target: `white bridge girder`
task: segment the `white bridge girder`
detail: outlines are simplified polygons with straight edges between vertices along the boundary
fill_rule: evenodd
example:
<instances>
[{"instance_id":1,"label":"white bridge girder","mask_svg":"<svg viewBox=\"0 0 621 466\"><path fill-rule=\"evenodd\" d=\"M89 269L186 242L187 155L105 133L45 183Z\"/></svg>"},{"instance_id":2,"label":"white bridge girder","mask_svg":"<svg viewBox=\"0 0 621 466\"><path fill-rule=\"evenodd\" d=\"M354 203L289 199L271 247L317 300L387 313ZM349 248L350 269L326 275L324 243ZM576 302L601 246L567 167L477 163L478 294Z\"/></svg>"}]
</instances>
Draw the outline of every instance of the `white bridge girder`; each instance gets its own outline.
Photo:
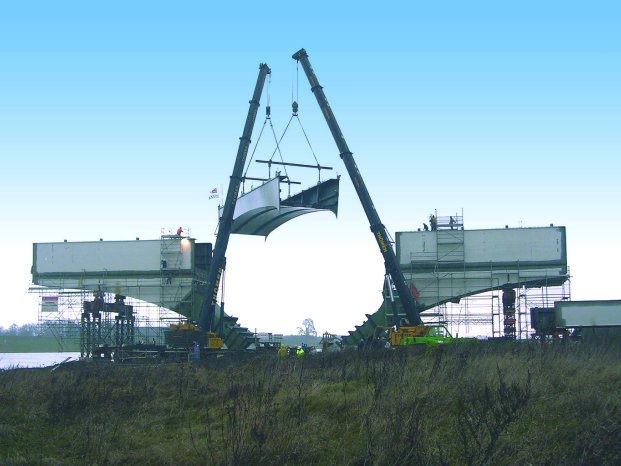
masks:
<instances>
[{"instance_id":1,"label":"white bridge girder","mask_svg":"<svg viewBox=\"0 0 621 466\"><path fill-rule=\"evenodd\" d=\"M33 283L53 289L66 289L97 291L121 295L145 301L170 310L177 310L191 295L197 272L195 268L195 239L170 234L158 240L69 242L47 243L34 243L33 248Z\"/></svg>"},{"instance_id":2,"label":"white bridge girder","mask_svg":"<svg viewBox=\"0 0 621 466\"><path fill-rule=\"evenodd\" d=\"M437 318L439 314L433 310L447 303L457 303L463 298L505 288L536 288L562 286L569 278L567 263L565 227L522 228L516 229L464 230L459 216L452 224L448 218L443 222L438 221L437 230L431 230L396 233L396 255L405 279L410 286L424 321ZM386 293L382 306L374 314L366 314L367 320L361 325L357 325L344 340L348 344L355 344L374 335L377 327L390 326L406 317L400 305L391 305L390 293ZM485 313L476 316L482 322L493 322L494 310L490 307Z\"/></svg>"},{"instance_id":3,"label":"white bridge girder","mask_svg":"<svg viewBox=\"0 0 621 466\"><path fill-rule=\"evenodd\" d=\"M555 286L563 284L568 278L565 228L552 226L531 228L470 230L444 224L437 230L396 233L397 256L405 278L411 286L412 291L423 311L448 302L457 302L462 298L504 288Z\"/></svg>"}]
</instances>

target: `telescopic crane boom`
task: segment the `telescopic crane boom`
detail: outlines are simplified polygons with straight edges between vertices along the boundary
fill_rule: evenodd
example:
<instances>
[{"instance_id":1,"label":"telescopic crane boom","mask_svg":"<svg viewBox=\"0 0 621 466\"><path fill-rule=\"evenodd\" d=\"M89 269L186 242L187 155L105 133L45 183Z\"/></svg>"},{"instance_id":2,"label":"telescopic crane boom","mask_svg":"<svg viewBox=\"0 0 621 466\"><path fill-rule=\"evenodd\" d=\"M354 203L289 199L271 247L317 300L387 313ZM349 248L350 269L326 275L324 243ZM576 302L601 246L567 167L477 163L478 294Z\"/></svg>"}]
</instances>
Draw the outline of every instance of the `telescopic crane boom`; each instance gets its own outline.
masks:
<instances>
[{"instance_id":1,"label":"telescopic crane boom","mask_svg":"<svg viewBox=\"0 0 621 466\"><path fill-rule=\"evenodd\" d=\"M385 262L386 274L390 276L398 293L410 325L418 325L422 324L416 303L406 283L393 249L389 243L387 231L381 221L355 162L352 153L349 149L325 95L310 64L307 53L305 49L301 49L291 57L301 63L310 85L325 118L356 191L370 224L370 228L377 242Z\"/></svg>"},{"instance_id":2,"label":"telescopic crane boom","mask_svg":"<svg viewBox=\"0 0 621 466\"><path fill-rule=\"evenodd\" d=\"M272 72L266 64L261 64L253 96L250 105L244 129L240 141L233 171L228 188L222 214L219 223L218 231L211 262L208 279L199 319L200 330L215 331L215 312L222 273L225 268L226 259L225 255L231 233L234 213L239 191L243 176L243 172L259 105L261 96L267 75Z\"/></svg>"}]
</instances>

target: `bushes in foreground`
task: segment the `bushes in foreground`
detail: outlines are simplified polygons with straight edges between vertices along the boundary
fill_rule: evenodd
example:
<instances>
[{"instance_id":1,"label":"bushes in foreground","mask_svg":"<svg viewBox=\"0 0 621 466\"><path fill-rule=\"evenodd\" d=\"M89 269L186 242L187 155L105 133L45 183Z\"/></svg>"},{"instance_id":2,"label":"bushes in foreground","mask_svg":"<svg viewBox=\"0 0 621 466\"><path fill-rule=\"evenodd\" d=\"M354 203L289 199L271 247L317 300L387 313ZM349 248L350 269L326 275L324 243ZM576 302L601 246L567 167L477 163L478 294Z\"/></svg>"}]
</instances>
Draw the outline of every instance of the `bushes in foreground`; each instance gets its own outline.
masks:
<instances>
[{"instance_id":1,"label":"bushes in foreground","mask_svg":"<svg viewBox=\"0 0 621 466\"><path fill-rule=\"evenodd\" d=\"M496 344L481 342L475 345L446 346L431 350L412 348L401 351L355 351L284 359L273 355L230 354L195 364L125 366L117 364L71 363L52 372L48 369L22 369L0 372L0 464L211 464L348 465L435 464L621 464L621 368L618 346L524 343Z\"/></svg>"}]
</instances>

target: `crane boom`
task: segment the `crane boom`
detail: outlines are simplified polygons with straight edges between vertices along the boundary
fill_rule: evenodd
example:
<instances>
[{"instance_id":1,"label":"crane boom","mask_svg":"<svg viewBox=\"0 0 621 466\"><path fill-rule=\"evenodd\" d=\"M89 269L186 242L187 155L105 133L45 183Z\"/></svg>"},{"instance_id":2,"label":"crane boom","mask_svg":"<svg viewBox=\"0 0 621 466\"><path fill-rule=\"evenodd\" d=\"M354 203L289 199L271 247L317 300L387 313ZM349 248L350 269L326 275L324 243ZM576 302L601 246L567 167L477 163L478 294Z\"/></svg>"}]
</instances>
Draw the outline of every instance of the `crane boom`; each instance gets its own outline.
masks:
<instances>
[{"instance_id":1,"label":"crane boom","mask_svg":"<svg viewBox=\"0 0 621 466\"><path fill-rule=\"evenodd\" d=\"M325 95L310 64L307 53L305 49L301 49L291 57L301 63L310 85L325 118L353 184L370 224L370 228L375 238L383 256L387 275L391 277L411 325L418 325L422 324L416 303L406 283L393 249L389 243L387 232L373 204L372 200L356 164L352 153L349 149Z\"/></svg>"},{"instance_id":2,"label":"crane boom","mask_svg":"<svg viewBox=\"0 0 621 466\"><path fill-rule=\"evenodd\" d=\"M218 232L213 252L206 288L199 319L199 326L201 330L210 331L214 330L216 306L221 277L225 267L226 260L225 255L231 233L235 208L243 175L243 171L260 102L261 96L267 75L272 72L266 64L260 64L260 69L247 117L240 141L232 175L229 184L221 218L219 222Z\"/></svg>"}]
</instances>

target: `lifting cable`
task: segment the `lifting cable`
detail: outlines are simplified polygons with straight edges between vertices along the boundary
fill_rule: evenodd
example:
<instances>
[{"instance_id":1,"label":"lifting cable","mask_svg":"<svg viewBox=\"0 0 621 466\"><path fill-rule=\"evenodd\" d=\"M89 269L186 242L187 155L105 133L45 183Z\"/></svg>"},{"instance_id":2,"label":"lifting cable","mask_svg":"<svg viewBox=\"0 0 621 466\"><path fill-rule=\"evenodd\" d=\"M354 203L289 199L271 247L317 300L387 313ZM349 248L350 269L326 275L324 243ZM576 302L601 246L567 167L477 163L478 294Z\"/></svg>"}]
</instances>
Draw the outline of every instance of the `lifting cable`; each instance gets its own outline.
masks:
<instances>
[{"instance_id":1,"label":"lifting cable","mask_svg":"<svg viewBox=\"0 0 621 466\"><path fill-rule=\"evenodd\" d=\"M321 183L321 169L330 169L332 168L321 166L311 144L308 136L299 117L298 108L299 110L299 62L296 62L295 90L292 84L292 114L279 139L277 136L271 118L270 94L271 84L271 73L268 77L266 89L266 98L267 102L266 109L266 116L260 132L246 166L242 179L242 193L245 193L245 183L250 164L253 160L263 133L268 121L274 138L275 148L267 162L268 166L268 179L271 179L271 166L275 155L278 151L285 175L285 179L289 179L285 161L281 149L281 143L290 126L293 119L296 118L315 161L318 172L318 183ZM287 181L289 195L291 195L291 183ZM280 171L276 171L276 176L280 175Z\"/></svg>"},{"instance_id":2,"label":"lifting cable","mask_svg":"<svg viewBox=\"0 0 621 466\"><path fill-rule=\"evenodd\" d=\"M313 149L307 134L300 120L298 111L299 109L299 61L296 61L295 97L294 96L294 90L292 85L292 115L283 132L280 139L276 140L276 135L274 134L276 144L276 148L273 152L269 160L271 162L277 150L278 151L282 162L284 162L280 149L280 145L294 117L297 120L311 152L315 160L318 171L318 182L321 182L321 170L322 168ZM286 168L285 168L285 172L287 175Z\"/></svg>"},{"instance_id":3,"label":"lifting cable","mask_svg":"<svg viewBox=\"0 0 621 466\"><path fill-rule=\"evenodd\" d=\"M247 173L251 163L254 157L257 147L262 135L269 116L266 116L266 120L264 122L256 142L255 143L251 156L247 163L246 168L243 174L242 179L242 195L245 191L245 182ZM266 112L268 112L270 107L268 105L266 108Z\"/></svg>"},{"instance_id":4,"label":"lifting cable","mask_svg":"<svg viewBox=\"0 0 621 466\"><path fill-rule=\"evenodd\" d=\"M279 144L284 134L281 136L280 140L277 139L271 118L270 94L269 93L271 86L271 73L268 77L268 81L266 91L266 98L267 102L266 107L266 116L260 132L248 162L242 178L243 187L241 193L245 192L245 182L247 173L255 154L260 140L268 120L276 143L276 148L272 154L269 161L271 162L274 156L276 151L278 151L282 162L284 163L284 159L280 150L280 146ZM271 164L268 163L268 179L271 179ZM283 168L288 179L288 174L285 166ZM289 196L290 194L290 183L289 185ZM277 176L280 174L277 171Z\"/></svg>"},{"instance_id":5,"label":"lifting cable","mask_svg":"<svg viewBox=\"0 0 621 466\"><path fill-rule=\"evenodd\" d=\"M317 164L318 172L318 182L321 182L321 166L319 163L315 153L311 145L308 137L303 127L297 111L299 103L299 60L296 60L296 98L294 102L295 106L294 107L294 113L305 137L312 154Z\"/></svg>"},{"instance_id":6,"label":"lifting cable","mask_svg":"<svg viewBox=\"0 0 621 466\"><path fill-rule=\"evenodd\" d=\"M260 132L255 143L251 156L247 163L246 168L243 174L242 179L242 195L245 191L245 182L248 170L253 159L259 143L267 122L269 120L271 126L271 120L270 115L271 111L270 102L271 75L271 74L271 72L268 76L268 80L266 88L266 117L264 121Z\"/></svg>"},{"instance_id":7,"label":"lifting cable","mask_svg":"<svg viewBox=\"0 0 621 466\"><path fill-rule=\"evenodd\" d=\"M291 118L279 140L277 137L273 126L270 118L270 125L272 132L276 145L276 147L273 152L268 162L272 162L274 155L278 151L282 163L284 164L284 159L282 153L280 149L280 145L290 123ZM271 179L271 164L268 163L269 176ZM283 168L288 179L287 169L285 165L283 165Z\"/></svg>"},{"instance_id":8,"label":"lifting cable","mask_svg":"<svg viewBox=\"0 0 621 466\"><path fill-rule=\"evenodd\" d=\"M292 104L293 110L293 116L295 116L298 122L313 156L317 165L318 173L318 183L322 182L321 181L321 170L322 168L318 160L305 130L303 126L299 117L298 111L299 103L299 60L296 60L296 87L295 89L296 97Z\"/></svg>"},{"instance_id":9,"label":"lifting cable","mask_svg":"<svg viewBox=\"0 0 621 466\"><path fill-rule=\"evenodd\" d=\"M317 165L318 171L319 183L321 180L321 167L307 135L296 111L295 116L301 128L306 140L309 147ZM296 103L296 108L297 106L297 102L293 102Z\"/></svg>"}]
</instances>

